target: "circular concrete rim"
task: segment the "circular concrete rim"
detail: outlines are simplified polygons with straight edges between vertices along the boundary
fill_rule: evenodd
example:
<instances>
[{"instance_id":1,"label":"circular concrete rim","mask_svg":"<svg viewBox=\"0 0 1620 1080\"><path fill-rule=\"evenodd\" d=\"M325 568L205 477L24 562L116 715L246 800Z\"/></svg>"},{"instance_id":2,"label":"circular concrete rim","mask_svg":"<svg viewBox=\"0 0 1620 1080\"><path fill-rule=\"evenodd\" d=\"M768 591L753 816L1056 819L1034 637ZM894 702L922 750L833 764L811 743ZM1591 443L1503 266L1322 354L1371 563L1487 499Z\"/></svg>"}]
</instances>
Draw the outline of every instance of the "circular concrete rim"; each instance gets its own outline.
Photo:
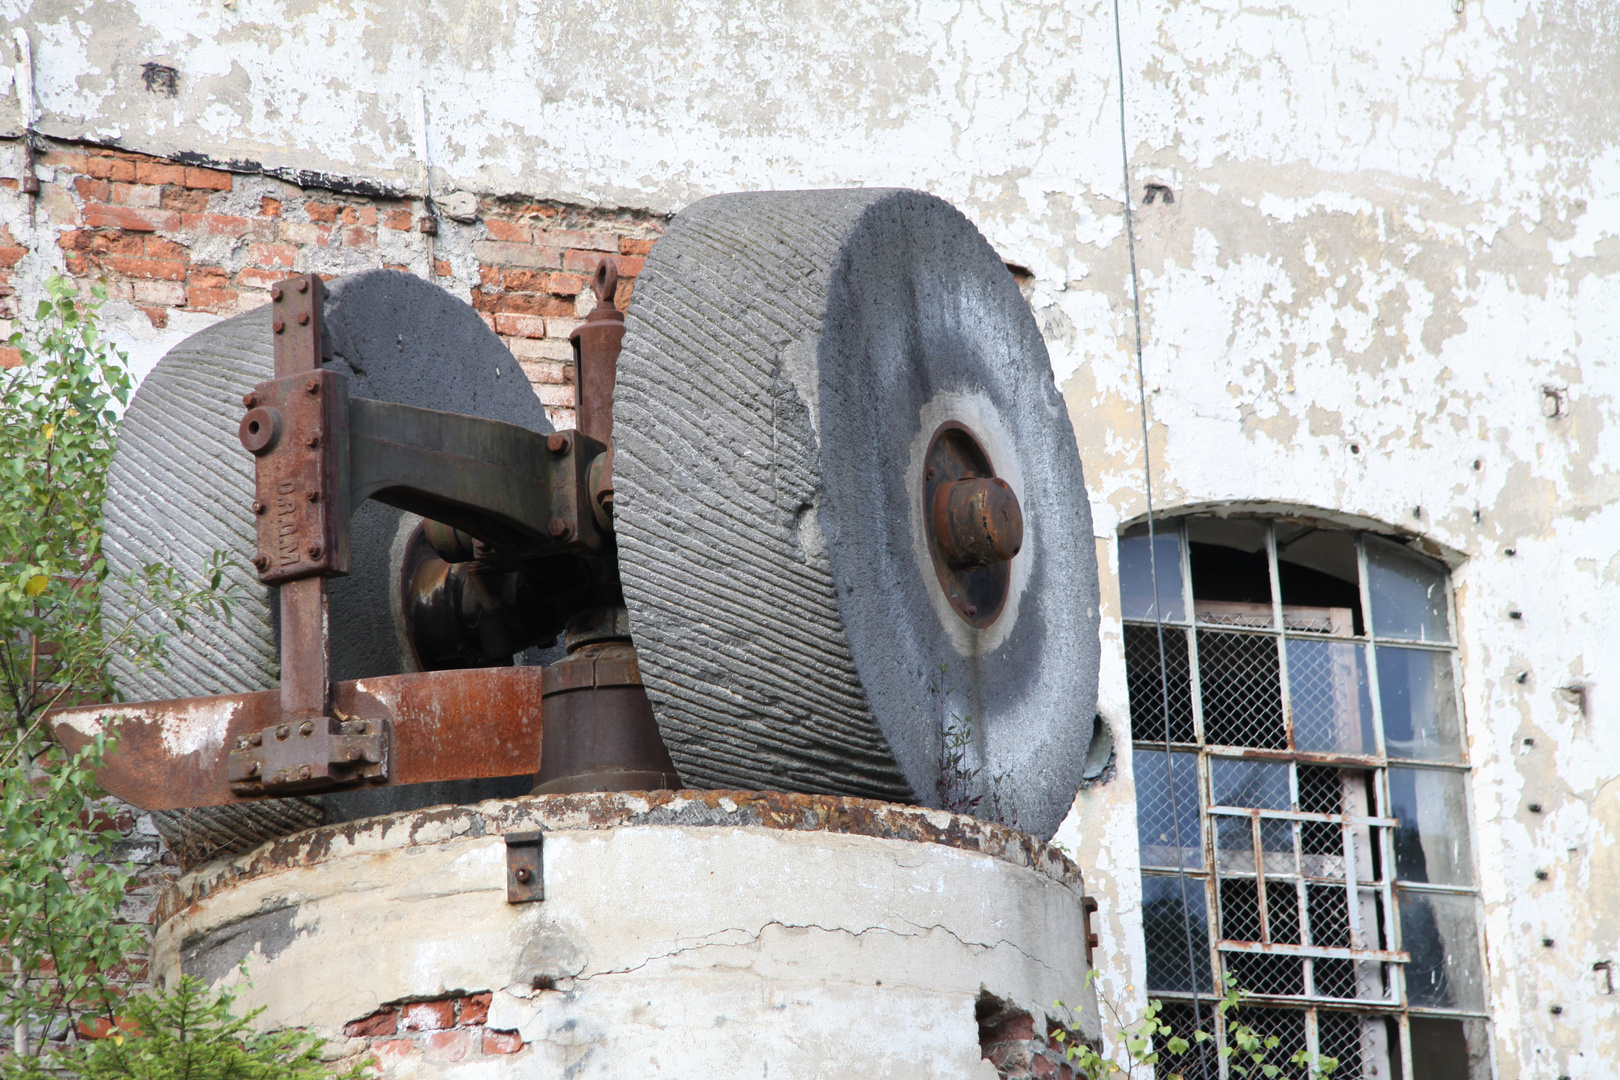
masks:
<instances>
[{"instance_id":1,"label":"circular concrete rim","mask_svg":"<svg viewBox=\"0 0 1620 1080\"><path fill-rule=\"evenodd\" d=\"M733 790L682 790L676 791L573 793L492 800L473 805L448 805L322 826L268 841L252 851L209 864L188 873L167 890L159 905L158 923L224 888L286 870L317 865L363 848L372 853L522 832L585 831L643 826L745 828L837 834L938 845L984 855L1039 873L1057 884L1083 892L1081 868L1052 844L1002 825L944 811L844 796Z\"/></svg>"}]
</instances>

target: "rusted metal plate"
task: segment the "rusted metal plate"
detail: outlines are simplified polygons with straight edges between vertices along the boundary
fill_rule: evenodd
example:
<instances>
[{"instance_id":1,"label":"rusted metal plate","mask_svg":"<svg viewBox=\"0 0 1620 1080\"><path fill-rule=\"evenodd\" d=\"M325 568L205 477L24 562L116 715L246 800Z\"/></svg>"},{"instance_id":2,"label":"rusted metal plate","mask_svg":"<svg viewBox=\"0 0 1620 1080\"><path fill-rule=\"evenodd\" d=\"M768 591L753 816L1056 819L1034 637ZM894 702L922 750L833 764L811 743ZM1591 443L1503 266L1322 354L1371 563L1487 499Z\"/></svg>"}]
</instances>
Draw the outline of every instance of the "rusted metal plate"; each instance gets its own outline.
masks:
<instances>
[{"instance_id":1,"label":"rusted metal plate","mask_svg":"<svg viewBox=\"0 0 1620 1080\"><path fill-rule=\"evenodd\" d=\"M544 900L543 861L543 831L530 831L505 834L507 854L507 899L509 903L523 903Z\"/></svg>"},{"instance_id":2,"label":"rusted metal plate","mask_svg":"<svg viewBox=\"0 0 1620 1080\"><path fill-rule=\"evenodd\" d=\"M333 708L344 719L391 722L387 785L534 774L539 770L543 671L533 666L404 674L334 683ZM253 693L61 710L51 714L55 735L68 749L78 749L108 720L118 718L118 748L98 777L104 790L141 808L155 810L252 802L266 795L233 793L228 778L227 756L238 742L284 721L278 690Z\"/></svg>"}]
</instances>

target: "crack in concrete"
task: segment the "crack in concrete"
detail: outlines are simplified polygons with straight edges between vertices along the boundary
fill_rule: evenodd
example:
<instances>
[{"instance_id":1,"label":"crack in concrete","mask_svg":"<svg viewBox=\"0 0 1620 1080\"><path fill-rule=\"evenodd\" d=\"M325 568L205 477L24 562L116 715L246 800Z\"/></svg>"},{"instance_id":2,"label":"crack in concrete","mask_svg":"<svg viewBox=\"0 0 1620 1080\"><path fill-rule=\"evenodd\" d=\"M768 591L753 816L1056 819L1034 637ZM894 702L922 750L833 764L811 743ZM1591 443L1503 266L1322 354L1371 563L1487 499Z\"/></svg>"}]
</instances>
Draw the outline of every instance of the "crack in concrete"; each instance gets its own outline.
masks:
<instances>
[{"instance_id":1,"label":"crack in concrete","mask_svg":"<svg viewBox=\"0 0 1620 1080\"><path fill-rule=\"evenodd\" d=\"M899 918L901 922L916 929L919 933L904 933L887 926L870 926L858 931L843 927L831 927L814 923L800 924L777 920L767 921L756 930L740 927L731 927L705 935L705 940L695 944L683 946L648 957L636 964L625 967L572 975L572 979L578 982L639 971L654 962L709 948L744 948L757 945L766 931L773 927L789 930L816 930L831 934L842 934L858 940L870 933L889 933L899 937L923 936L936 929L945 932L965 948L990 951L1005 945L1054 975L1060 974L1055 968L1009 939L1001 938L989 943L967 940L949 927L938 923L926 925ZM729 934L745 934L745 941L733 942L706 940Z\"/></svg>"}]
</instances>

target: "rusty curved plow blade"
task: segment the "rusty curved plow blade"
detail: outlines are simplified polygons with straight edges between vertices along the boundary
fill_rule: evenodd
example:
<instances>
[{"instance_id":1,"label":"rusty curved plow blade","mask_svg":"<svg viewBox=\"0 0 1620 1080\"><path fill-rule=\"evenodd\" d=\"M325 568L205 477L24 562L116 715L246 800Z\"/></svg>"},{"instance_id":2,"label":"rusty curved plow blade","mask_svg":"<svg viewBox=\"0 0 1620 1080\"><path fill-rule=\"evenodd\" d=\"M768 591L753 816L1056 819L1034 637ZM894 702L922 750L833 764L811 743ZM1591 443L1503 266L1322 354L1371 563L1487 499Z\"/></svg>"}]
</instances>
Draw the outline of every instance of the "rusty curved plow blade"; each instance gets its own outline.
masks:
<instances>
[{"instance_id":1,"label":"rusty curved plow blade","mask_svg":"<svg viewBox=\"0 0 1620 1080\"><path fill-rule=\"evenodd\" d=\"M535 667L469 669L394 675L333 683L333 707L346 729L363 730L383 752L365 760L363 773L293 786L254 788L242 782L240 760L250 740L268 734L273 749L277 730L287 730L278 690L139 703L94 705L53 711L49 718L57 740L71 751L86 745L98 731L112 730L118 743L97 777L104 791L146 810L163 810L253 802L264 798L443 781L529 775L538 772L541 740L542 668Z\"/></svg>"}]
</instances>

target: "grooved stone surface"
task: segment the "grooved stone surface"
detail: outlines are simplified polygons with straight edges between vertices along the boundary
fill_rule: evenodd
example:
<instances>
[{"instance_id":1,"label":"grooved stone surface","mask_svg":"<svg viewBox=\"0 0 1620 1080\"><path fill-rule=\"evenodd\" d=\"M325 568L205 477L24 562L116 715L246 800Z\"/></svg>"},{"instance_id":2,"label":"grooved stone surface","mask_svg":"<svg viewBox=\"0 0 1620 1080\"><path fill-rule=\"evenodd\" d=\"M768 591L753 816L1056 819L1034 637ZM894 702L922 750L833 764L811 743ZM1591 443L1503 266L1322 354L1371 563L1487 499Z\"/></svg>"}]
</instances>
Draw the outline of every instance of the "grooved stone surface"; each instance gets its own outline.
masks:
<instances>
[{"instance_id":1,"label":"grooved stone surface","mask_svg":"<svg viewBox=\"0 0 1620 1080\"><path fill-rule=\"evenodd\" d=\"M1079 783L1095 705L1098 642L1095 556L1077 449L1039 331L1010 274L970 222L942 200L910 190L740 193L706 199L678 215L649 258L630 310L615 402L616 512L623 578L644 674L662 731L685 781L695 786L743 786L955 804L1048 837L1066 813ZM950 418L968 423L1019 496L1026 520L1026 545L1014 563L1012 598L1000 621L974 631L946 608L921 538L920 457L935 428ZM942 730L970 731L964 764L974 777L950 792L940 788Z\"/></svg>"},{"instance_id":2,"label":"grooved stone surface","mask_svg":"<svg viewBox=\"0 0 1620 1080\"><path fill-rule=\"evenodd\" d=\"M202 330L171 350L142 382L121 423L105 511L105 551L111 571L102 603L114 619L133 609L118 583L125 573L152 562L168 563L195 581L215 549L230 556L229 578L241 595L230 620L196 619L191 634L172 636L163 670L138 670L115 658L117 685L125 700L145 700L258 690L278 685L273 592L260 584L248 561L257 548L252 512L254 461L237 439L244 392L273 375L269 305ZM471 308L434 285L400 272L377 269L328 282L327 327L333 355L327 366L350 375L350 397L366 397L502 420L544 432L553 430L516 361ZM333 679L352 679L412 670L408 649L398 631L395 544L417 519L380 503L366 502L352 517L352 573L331 580L330 601ZM322 820L320 800L293 799L159 815L160 830L186 863L220 851L233 851ZM368 813L446 801L423 789L366 793ZM345 802L361 796L324 796L328 818L343 818ZM472 799L515 793L507 787L461 793Z\"/></svg>"}]
</instances>

